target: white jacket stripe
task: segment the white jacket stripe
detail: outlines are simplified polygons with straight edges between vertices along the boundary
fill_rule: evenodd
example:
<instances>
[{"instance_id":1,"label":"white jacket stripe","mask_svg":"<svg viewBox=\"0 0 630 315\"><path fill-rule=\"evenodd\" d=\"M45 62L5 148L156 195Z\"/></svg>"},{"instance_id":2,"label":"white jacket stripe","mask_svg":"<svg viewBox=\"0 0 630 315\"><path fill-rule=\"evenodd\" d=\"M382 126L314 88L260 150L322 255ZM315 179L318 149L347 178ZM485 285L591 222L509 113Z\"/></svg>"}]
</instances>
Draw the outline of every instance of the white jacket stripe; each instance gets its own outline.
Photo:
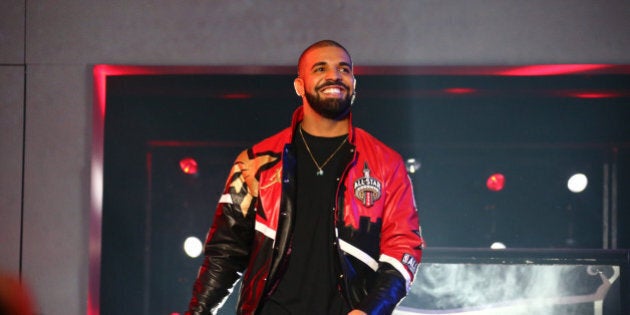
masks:
<instances>
[{"instance_id":1,"label":"white jacket stripe","mask_svg":"<svg viewBox=\"0 0 630 315\"><path fill-rule=\"evenodd\" d=\"M378 269L378 262L369 255L363 251L356 247L346 242L339 238L340 249L345 252L353 256L367 265L375 271Z\"/></svg>"},{"instance_id":2,"label":"white jacket stripe","mask_svg":"<svg viewBox=\"0 0 630 315\"><path fill-rule=\"evenodd\" d=\"M275 241L276 233L277 232L266 225L258 221L256 221L255 224L255 230L258 231L263 234L267 237Z\"/></svg>"}]
</instances>

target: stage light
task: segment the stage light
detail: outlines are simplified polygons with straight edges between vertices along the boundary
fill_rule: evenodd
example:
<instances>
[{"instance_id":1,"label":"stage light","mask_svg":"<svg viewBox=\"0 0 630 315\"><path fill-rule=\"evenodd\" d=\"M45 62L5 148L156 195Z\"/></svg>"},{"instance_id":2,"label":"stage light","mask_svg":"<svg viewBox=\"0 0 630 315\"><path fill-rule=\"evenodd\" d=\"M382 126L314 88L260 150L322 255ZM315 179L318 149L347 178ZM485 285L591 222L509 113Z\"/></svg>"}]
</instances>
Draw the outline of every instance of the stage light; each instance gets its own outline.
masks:
<instances>
[{"instance_id":1,"label":"stage light","mask_svg":"<svg viewBox=\"0 0 630 315\"><path fill-rule=\"evenodd\" d=\"M504 71L498 72L497 75L510 76L540 76L563 75L595 71L605 69L612 67L612 65L602 64L548 64L544 65L534 65L517 67Z\"/></svg>"},{"instance_id":2,"label":"stage light","mask_svg":"<svg viewBox=\"0 0 630 315\"><path fill-rule=\"evenodd\" d=\"M573 97L585 99L595 99L610 98L614 98L622 96L618 93L602 91L584 91L582 92L574 92L570 94L569 95Z\"/></svg>"},{"instance_id":3,"label":"stage light","mask_svg":"<svg viewBox=\"0 0 630 315\"><path fill-rule=\"evenodd\" d=\"M409 174L413 174L418 170L420 169L421 165L419 161L418 161L414 158L408 158L406 162L406 168Z\"/></svg>"},{"instance_id":4,"label":"stage light","mask_svg":"<svg viewBox=\"0 0 630 315\"><path fill-rule=\"evenodd\" d=\"M578 173L573 175L568 179L567 183L567 187L571 192L575 193L579 193L583 192L586 188L588 184L588 180L587 176L581 173Z\"/></svg>"},{"instance_id":5,"label":"stage light","mask_svg":"<svg viewBox=\"0 0 630 315\"><path fill-rule=\"evenodd\" d=\"M504 188L505 182L505 177L503 174L499 173L495 173L488 177L486 184L487 188L492 191L500 191Z\"/></svg>"},{"instance_id":6,"label":"stage light","mask_svg":"<svg viewBox=\"0 0 630 315\"><path fill-rule=\"evenodd\" d=\"M452 88L448 88L444 89L445 92L449 94L462 95L467 94L471 94L476 92L476 90L472 88L460 87L456 87Z\"/></svg>"},{"instance_id":7,"label":"stage light","mask_svg":"<svg viewBox=\"0 0 630 315\"><path fill-rule=\"evenodd\" d=\"M191 236L186 239L184 243L184 250L187 255L192 258L195 258L201 255L203 247L202 243L197 237Z\"/></svg>"},{"instance_id":8,"label":"stage light","mask_svg":"<svg viewBox=\"0 0 630 315\"><path fill-rule=\"evenodd\" d=\"M490 248L495 250L502 249L506 249L506 247L504 243L500 242L495 242L491 244Z\"/></svg>"},{"instance_id":9,"label":"stage light","mask_svg":"<svg viewBox=\"0 0 630 315\"><path fill-rule=\"evenodd\" d=\"M195 159L188 157L181 159L179 163L180 167L180 168L184 173L189 175L193 175L197 174L198 170L198 165Z\"/></svg>"}]
</instances>

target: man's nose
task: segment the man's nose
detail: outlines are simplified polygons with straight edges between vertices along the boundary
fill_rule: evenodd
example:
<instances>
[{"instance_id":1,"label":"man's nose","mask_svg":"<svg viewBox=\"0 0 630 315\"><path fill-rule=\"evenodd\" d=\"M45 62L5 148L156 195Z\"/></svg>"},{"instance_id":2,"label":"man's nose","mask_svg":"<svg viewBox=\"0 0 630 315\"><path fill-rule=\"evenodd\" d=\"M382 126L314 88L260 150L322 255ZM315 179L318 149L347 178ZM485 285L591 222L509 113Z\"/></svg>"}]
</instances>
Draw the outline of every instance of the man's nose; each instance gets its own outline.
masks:
<instances>
[{"instance_id":1,"label":"man's nose","mask_svg":"<svg viewBox=\"0 0 630 315\"><path fill-rule=\"evenodd\" d=\"M337 69L332 69L328 71L327 71L326 75L326 79L330 80L334 80L334 81L338 80L341 76L341 74L339 70Z\"/></svg>"}]
</instances>

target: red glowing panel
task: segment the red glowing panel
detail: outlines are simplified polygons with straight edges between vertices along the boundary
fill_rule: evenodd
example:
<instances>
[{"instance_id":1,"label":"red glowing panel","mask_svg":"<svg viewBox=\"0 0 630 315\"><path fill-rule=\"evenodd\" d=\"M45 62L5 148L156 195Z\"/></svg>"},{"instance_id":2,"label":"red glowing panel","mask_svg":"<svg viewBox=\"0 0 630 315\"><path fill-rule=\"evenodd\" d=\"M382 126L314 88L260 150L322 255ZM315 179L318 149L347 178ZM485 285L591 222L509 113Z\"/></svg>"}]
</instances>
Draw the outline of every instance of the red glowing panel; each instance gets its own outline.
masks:
<instances>
[{"instance_id":1,"label":"red glowing panel","mask_svg":"<svg viewBox=\"0 0 630 315\"><path fill-rule=\"evenodd\" d=\"M519 67L499 72L496 74L507 76L538 76L561 75L580 73L605 69L611 67L611 65L601 64L551 64L549 65L535 65Z\"/></svg>"},{"instance_id":2,"label":"red glowing panel","mask_svg":"<svg viewBox=\"0 0 630 315\"><path fill-rule=\"evenodd\" d=\"M180 160L179 165L180 163L180 169L186 174L193 175L197 174L198 170L198 165L195 159L187 157Z\"/></svg>"},{"instance_id":3,"label":"red glowing panel","mask_svg":"<svg viewBox=\"0 0 630 315\"><path fill-rule=\"evenodd\" d=\"M495 173L488 177L486 184L487 188L492 191L500 191L504 188L505 182L505 177L504 175L499 173Z\"/></svg>"},{"instance_id":4,"label":"red glowing panel","mask_svg":"<svg viewBox=\"0 0 630 315\"><path fill-rule=\"evenodd\" d=\"M610 98L614 98L619 97L619 94L610 92L576 92L571 95L571 96L579 98L588 99L593 99Z\"/></svg>"},{"instance_id":5,"label":"red glowing panel","mask_svg":"<svg viewBox=\"0 0 630 315\"><path fill-rule=\"evenodd\" d=\"M456 87L454 88L448 88L443 90L446 92L446 93L459 95L466 94L470 94L476 92L476 90L472 88Z\"/></svg>"}]
</instances>

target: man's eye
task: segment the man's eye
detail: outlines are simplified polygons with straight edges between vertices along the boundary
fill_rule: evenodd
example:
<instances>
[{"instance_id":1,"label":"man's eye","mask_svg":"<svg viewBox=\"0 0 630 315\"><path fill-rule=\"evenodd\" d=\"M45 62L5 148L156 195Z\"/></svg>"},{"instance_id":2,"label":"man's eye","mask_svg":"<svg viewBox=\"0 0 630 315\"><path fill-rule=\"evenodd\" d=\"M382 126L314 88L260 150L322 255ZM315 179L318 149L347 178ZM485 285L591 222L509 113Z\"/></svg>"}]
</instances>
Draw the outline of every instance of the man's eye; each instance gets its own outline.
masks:
<instances>
[{"instance_id":1,"label":"man's eye","mask_svg":"<svg viewBox=\"0 0 630 315\"><path fill-rule=\"evenodd\" d=\"M323 72L325 71L324 67L317 67L316 69L315 67L315 72Z\"/></svg>"}]
</instances>

